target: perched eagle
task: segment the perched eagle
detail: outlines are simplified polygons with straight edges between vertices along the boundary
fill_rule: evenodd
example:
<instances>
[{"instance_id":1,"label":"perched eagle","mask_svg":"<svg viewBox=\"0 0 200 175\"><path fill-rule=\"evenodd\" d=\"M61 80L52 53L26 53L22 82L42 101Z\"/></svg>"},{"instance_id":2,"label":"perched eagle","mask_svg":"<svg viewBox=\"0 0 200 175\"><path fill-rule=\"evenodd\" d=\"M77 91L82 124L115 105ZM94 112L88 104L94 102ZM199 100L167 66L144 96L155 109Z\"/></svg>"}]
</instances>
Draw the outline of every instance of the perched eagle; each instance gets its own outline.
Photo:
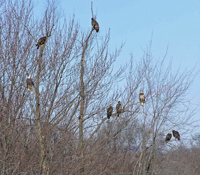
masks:
<instances>
[{"instance_id":1,"label":"perched eagle","mask_svg":"<svg viewBox=\"0 0 200 175\"><path fill-rule=\"evenodd\" d=\"M111 103L109 107L107 110L107 118L110 119L111 114L112 116L113 108Z\"/></svg>"},{"instance_id":2,"label":"perched eagle","mask_svg":"<svg viewBox=\"0 0 200 175\"><path fill-rule=\"evenodd\" d=\"M38 50L39 48L42 44L43 46L46 40L46 37L41 37L38 41L38 42L36 45Z\"/></svg>"},{"instance_id":3,"label":"perched eagle","mask_svg":"<svg viewBox=\"0 0 200 175\"><path fill-rule=\"evenodd\" d=\"M142 106L143 106L143 105L145 102L145 97L143 91L141 90L139 95L139 99Z\"/></svg>"},{"instance_id":4,"label":"perched eagle","mask_svg":"<svg viewBox=\"0 0 200 175\"><path fill-rule=\"evenodd\" d=\"M170 130L169 132L166 136L165 141L167 142L171 140L172 136L171 131Z\"/></svg>"},{"instance_id":5,"label":"perched eagle","mask_svg":"<svg viewBox=\"0 0 200 175\"><path fill-rule=\"evenodd\" d=\"M31 75L29 75L26 81L27 85L27 89L30 90L32 90L32 86L34 86L34 84L31 78Z\"/></svg>"},{"instance_id":6,"label":"perched eagle","mask_svg":"<svg viewBox=\"0 0 200 175\"><path fill-rule=\"evenodd\" d=\"M180 142L180 135L178 131L172 130L173 136L174 136L176 140L177 138Z\"/></svg>"},{"instance_id":7,"label":"perched eagle","mask_svg":"<svg viewBox=\"0 0 200 175\"><path fill-rule=\"evenodd\" d=\"M99 25L97 21L93 18L90 19L92 20L91 23L93 27L94 30L95 28L96 32L99 32Z\"/></svg>"},{"instance_id":8,"label":"perched eagle","mask_svg":"<svg viewBox=\"0 0 200 175\"><path fill-rule=\"evenodd\" d=\"M120 101L119 100L117 105L116 106L116 110L118 115L118 117L121 112L122 114L122 106Z\"/></svg>"}]
</instances>

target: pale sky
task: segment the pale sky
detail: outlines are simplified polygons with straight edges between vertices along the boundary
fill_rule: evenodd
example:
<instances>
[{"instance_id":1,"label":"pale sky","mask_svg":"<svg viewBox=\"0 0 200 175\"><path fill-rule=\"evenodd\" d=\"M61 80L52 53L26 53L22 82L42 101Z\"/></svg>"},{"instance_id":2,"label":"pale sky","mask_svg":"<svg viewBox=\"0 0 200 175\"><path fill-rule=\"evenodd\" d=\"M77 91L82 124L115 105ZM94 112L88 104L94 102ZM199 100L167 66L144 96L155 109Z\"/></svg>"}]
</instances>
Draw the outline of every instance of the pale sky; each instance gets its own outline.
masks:
<instances>
[{"instance_id":1,"label":"pale sky","mask_svg":"<svg viewBox=\"0 0 200 175\"><path fill-rule=\"evenodd\" d=\"M153 45L152 49L154 58L158 59L163 57L166 51L168 45L168 58L172 59L173 69L180 67L183 71L186 67L190 71L195 65L197 70L200 70L200 0L170 0L166 1L158 0L115 0L93 0L93 8L94 12L97 16L97 20L100 26L99 35L104 36L110 27L111 33L111 37L110 48L113 49L120 45L124 41L125 45L119 59L119 64L124 63L125 61L130 59L130 53L132 53L135 60L137 61L142 57L143 53L142 48L145 49L149 42L153 33L152 42L153 40ZM59 0L67 19L71 17L75 14L75 18L79 22L82 29L86 31L90 30L91 26L91 1L87 0ZM189 96L194 98L192 103L200 105L200 93L199 89L200 85L200 74L198 74L192 86ZM36 0L38 14L42 14L41 10L44 5L44 3L38 0ZM196 119L200 119L200 112L194 116Z\"/></svg>"}]
</instances>

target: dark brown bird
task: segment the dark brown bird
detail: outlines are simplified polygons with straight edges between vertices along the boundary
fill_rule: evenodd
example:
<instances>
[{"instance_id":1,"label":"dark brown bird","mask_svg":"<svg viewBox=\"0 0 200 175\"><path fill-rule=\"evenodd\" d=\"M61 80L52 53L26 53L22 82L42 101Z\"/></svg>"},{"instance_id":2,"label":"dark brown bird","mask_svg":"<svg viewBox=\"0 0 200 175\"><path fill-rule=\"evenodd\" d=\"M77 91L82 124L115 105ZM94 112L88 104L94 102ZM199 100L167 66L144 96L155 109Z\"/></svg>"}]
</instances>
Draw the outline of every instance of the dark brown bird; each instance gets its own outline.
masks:
<instances>
[{"instance_id":1,"label":"dark brown bird","mask_svg":"<svg viewBox=\"0 0 200 175\"><path fill-rule=\"evenodd\" d=\"M92 25L94 30L96 30L96 32L99 32L99 25L97 21L93 18L90 19L92 20L91 23Z\"/></svg>"},{"instance_id":2,"label":"dark brown bird","mask_svg":"<svg viewBox=\"0 0 200 175\"><path fill-rule=\"evenodd\" d=\"M46 37L43 37L39 39L37 44L36 45L38 50L39 48L42 44L43 46L46 40Z\"/></svg>"},{"instance_id":3,"label":"dark brown bird","mask_svg":"<svg viewBox=\"0 0 200 175\"><path fill-rule=\"evenodd\" d=\"M139 95L139 99L142 106L143 106L143 105L145 102L145 97L143 91L141 90Z\"/></svg>"},{"instance_id":4,"label":"dark brown bird","mask_svg":"<svg viewBox=\"0 0 200 175\"><path fill-rule=\"evenodd\" d=\"M173 136L174 136L176 140L177 138L180 142L180 135L178 131L172 130Z\"/></svg>"},{"instance_id":5,"label":"dark brown bird","mask_svg":"<svg viewBox=\"0 0 200 175\"><path fill-rule=\"evenodd\" d=\"M111 114L112 116L113 108L111 103L109 107L107 110L107 118L110 119Z\"/></svg>"},{"instance_id":6,"label":"dark brown bird","mask_svg":"<svg viewBox=\"0 0 200 175\"><path fill-rule=\"evenodd\" d=\"M118 115L118 117L121 112L122 114L122 106L120 101L119 100L117 105L116 106L116 110Z\"/></svg>"},{"instance_id":7,"label":"dark brown bird","mask_svg":"<svg viewBox=\"0 0 200 175\"><path fill-rule=\"evenodd\" d=\"M165 141L167 142L171 140L172 136L171 131L170 130L169 132L166 136Z\"/></svg>"},{"instance_id":8,"label":"dark brown bird","mask_svg":"<svg viewBox=\"0 0 200 175\"><path fill-rule=\"evenodd\" d=\"M31 78L31 75L29 75L26 81L27 83L27 88L28 90L32 90L32 86L34 86L34 84Z\"/></svg>"}]
</instances>

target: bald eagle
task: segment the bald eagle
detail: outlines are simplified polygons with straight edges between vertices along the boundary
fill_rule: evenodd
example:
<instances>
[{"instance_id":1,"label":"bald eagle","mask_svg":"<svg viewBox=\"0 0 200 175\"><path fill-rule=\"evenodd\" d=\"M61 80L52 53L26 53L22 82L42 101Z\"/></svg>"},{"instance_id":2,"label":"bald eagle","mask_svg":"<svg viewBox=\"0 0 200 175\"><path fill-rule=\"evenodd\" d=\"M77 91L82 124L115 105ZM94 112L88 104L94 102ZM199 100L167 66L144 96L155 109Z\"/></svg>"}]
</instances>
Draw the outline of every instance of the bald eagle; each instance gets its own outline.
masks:
<instances>
[{"instance_id":1,"label":"bald eagle","mask_svg":"<svg viewBox=\"0 0 200 175\"><path fill-rule=\"evenodd\" d=\"M99 32L99 25L97 21L93 18L90 19L92 20L91 23L92 25L94 30L96 30L96 32Z\"/></svg>"},{"instance_id":2,"label":"bald eagle","mask_svg":"<svg viewBox=\"0 0 200 175\"><path fill-rule=\"evenodd\" d=\"M34 86L34 84L31 78L31 75L29 75L26 81L27 85L27 89L30 90L32 90L32 86Z\"/></svg>"},{"instance_id":3,"label":"bald eagle","mask_svg":"<svg viewBox=\"0 0 200 175\"><path fill-rule=\"evenodd\" d=\"M143 105L145 102L145 97L143 91L141 90L139 95L139 99L142 106L143 106Z\"/></svg>"},{"instance_id":4,"label":"bald eagle","mask_svg":"<svg viewBox=\"0 0 200 175\"><path fill-rule=\"evenodd\" d=\"M39 48L42 44L43 46L46 40L46 37L41 37L38 41L38 42L36 45L38 50Z\"/></svg>"},{"instance_id":5,"label":"bald eagle","mask_svg":"<svg viewBox=\"0 0 200 175\"><path fill-rule=\"evenodd\" d=\"M119 100L117 105L116 106L116 110L118 115L118 117L121 112L122 114L122 106L120 101Z\"/></svg>"},{"instance_id":6,"label":"bald eagle","mask_svg":"<svg viewBox=\"0 0 200 175\"><path fill-rule=\"evenodd\" d=\"M107 118L110 119L111 114L112 116L113 108L111 103L109 107L107 110Z\"/></svg>"},{"instance_id":7,"label":"bald eagle","mask_svg":"<svg viewBox=\"0 0 200 175\"><path fill-rule=\"evenodd\" d=\"M178 131L172 130L173 136L174 136L176 140L177 138L180 142L180 135Z\"/></svg>"},{"instance_id":8,"label":"bald eagle","mask_svg":"<svg viewBox=\"0 0 200 175\"><path fill-rule=\"evenodd\" d=\"M169 132L166 136L165 140L166 142L170 141L172 136L171 131L169 131Z\"/></svg>"}]
</instances>

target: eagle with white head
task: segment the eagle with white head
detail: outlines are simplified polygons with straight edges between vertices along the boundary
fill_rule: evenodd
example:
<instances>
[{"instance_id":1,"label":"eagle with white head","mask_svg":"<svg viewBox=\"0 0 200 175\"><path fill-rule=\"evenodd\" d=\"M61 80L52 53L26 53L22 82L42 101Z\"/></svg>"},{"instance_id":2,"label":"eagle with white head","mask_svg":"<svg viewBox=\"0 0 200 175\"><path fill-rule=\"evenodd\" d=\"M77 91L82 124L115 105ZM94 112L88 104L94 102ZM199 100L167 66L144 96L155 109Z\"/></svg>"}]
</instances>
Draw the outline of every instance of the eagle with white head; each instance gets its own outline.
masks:
<instances>
[{"instance_id":1,"label":"eagle with white head","mask_svg":"<svg viewBox=\"0 0 200 175\"><path fill-rule=\"evenodd\" d=\"M26 81L27 85L27 89L32 91L32 86L34 86L34 83L31 77L31 75L29 75Z\"/></svg>"},{"instance_id":2,"label":"eagle with white head","mask_svg":"<svg viewBox=\"0 0 200 175\"><path fill-rule=\"evenodd\" d=\"M168 134L166 136L165 141L168 142L170 141L172 137L171 130L170 130Z\"/></svg>"},{"instance_id":3,"label":"eagle with white head","mask_svg":"<svg viewBox=\"0 0 200 175\"><path fill-rule=\"evenodd\" d=\"M141 89L139 96L139 101L140 99L141 106L143 106L145 102L145 97L143 91Z\"/></svg>"}]
</instances>

